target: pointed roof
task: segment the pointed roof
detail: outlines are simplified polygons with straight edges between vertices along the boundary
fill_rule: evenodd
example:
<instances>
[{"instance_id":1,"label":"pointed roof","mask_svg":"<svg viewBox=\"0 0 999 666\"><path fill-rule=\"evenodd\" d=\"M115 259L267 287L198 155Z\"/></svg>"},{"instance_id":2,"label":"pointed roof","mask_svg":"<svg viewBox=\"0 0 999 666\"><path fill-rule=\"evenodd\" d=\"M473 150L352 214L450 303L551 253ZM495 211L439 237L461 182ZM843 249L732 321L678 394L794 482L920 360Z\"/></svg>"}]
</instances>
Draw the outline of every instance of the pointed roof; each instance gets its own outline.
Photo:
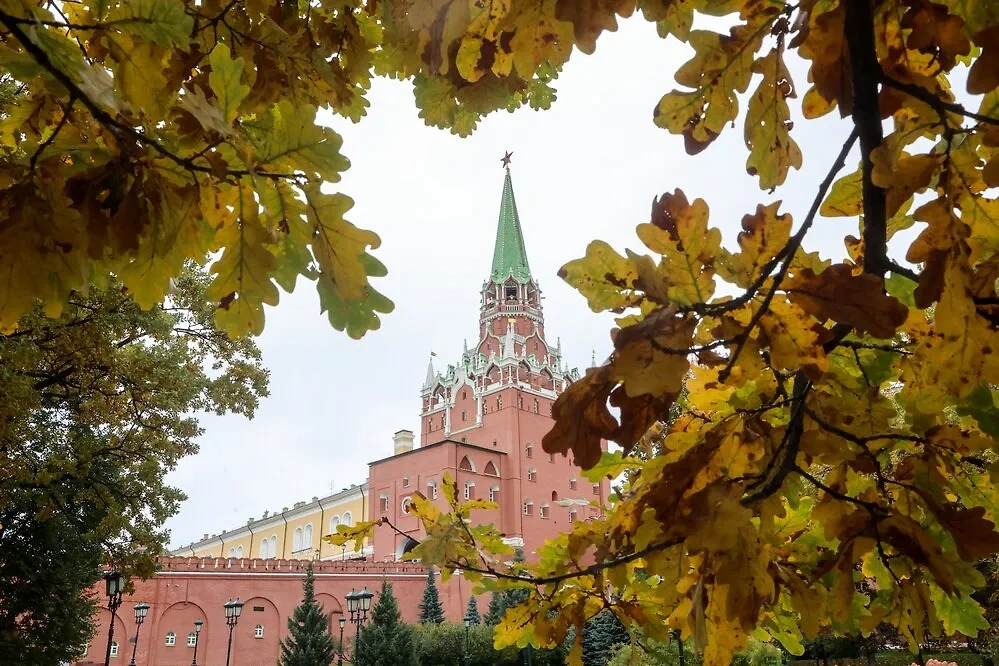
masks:
<instances>
[{"instance_id":1,"label":"pointed roof","mask_svg":"<svg viewBox=\"0 0 999 666\"><path fill-rule=\"evenodd\" d=\"M525 245L515 201L509 167L506 170L501 202L497 232L490 278L495 282L502 282L511 276L522 284L532 280Z\"/></svg>"},{"instance_id":2,"label":"pointed roof","mask_svg":"<svg viewBox=\"0 0 999 666\"><path fill-rule=\"evenodd\" d=\"M433 354L432 354L428 365L427 374L424 385L424 389L431 388L435 384L436 380L436 373L434 369L433 362Z\"/></svg>"}]
</instances>

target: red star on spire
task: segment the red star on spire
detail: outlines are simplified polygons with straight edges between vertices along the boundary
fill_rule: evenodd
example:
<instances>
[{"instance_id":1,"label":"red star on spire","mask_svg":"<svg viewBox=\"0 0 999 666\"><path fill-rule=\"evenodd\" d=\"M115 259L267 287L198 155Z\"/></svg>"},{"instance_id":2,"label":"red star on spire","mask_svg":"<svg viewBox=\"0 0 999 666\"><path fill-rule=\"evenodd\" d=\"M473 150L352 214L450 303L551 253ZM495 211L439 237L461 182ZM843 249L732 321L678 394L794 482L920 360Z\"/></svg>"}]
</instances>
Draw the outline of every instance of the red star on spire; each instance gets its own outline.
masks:
<instances>
[{"instance_id":1,"label":"red star on spire","mask_svg":"<svg viewBox=\"0 0 999 666\"><path fill-rule=\"evenodd\" d=\"M505 152L504 156L501 160L503 166L508 168L510 164L512 156L512 152L507 151L509 152Z\"/></svg>"}]
</instances>

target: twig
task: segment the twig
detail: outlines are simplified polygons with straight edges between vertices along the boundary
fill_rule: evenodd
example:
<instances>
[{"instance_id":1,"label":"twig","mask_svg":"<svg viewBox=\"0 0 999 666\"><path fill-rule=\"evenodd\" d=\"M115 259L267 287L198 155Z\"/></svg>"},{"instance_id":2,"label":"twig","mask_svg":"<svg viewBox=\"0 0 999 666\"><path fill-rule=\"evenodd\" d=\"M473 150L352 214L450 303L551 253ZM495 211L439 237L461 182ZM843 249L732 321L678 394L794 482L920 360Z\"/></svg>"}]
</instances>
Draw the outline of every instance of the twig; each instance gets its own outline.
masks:
<instances>
[{"instance_id":1,"label":"twig","mask_svg":"<svg viewBox=\"0 0 999 666\"><path fill-rule=\"evenodd\" d=\"M44 150L52 144L68 119L76 99L71 95L70 99L65 109L63 109L63 115L51 134L46 140L42 142L32 155L29 164L29 172L34 173L37 162Z\"/></svg>"},{"instance_id":2,"label":"twig","mask_svg":"<svg viewBox=\"0 0 999 666\"><path fill-rule=\"evenodd\" d=\"M945 112L952 112L986 124L999 125L999 118L993 117L970 111L960 104L944 101L923 87L913 84L900 81L886 74L882 73L880 78L882 83L887 86L905 93L930 105L941 116L941 122L945 123Z\"/></svg>"},{"instance_id":3,"label":"twig","mask_svg":"<svg viewBox=\"0 0 999 666\"><path fill-rule=\"evenodd\" d=\"M803 240L813 223L820 206L837 173L844 167L846 158L858 137L858 131L855 127L843 145L836 159L821 184L801 227L789 241L782 252L784 259L778 272L759 309L755 312L746 329L736 337L737 345L726 366L719 374L719 378L722 382L726 381L752 331L767 311L777 289L789 270L792 261Z\"/></svg>"}]
</instances>

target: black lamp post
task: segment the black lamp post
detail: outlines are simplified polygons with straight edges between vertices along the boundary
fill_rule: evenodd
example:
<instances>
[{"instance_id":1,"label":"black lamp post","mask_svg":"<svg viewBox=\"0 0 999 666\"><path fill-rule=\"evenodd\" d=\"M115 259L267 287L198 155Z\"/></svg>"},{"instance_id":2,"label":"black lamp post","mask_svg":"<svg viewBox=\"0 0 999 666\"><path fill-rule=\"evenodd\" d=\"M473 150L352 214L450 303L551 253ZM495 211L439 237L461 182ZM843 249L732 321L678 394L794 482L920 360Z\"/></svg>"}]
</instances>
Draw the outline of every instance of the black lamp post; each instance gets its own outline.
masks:
<instances>
[{"instance_id":1,"label":"black lamp post","mask_svg":"<svg viewBox=\"0 0 999 666\"><path fill-rule=\"evenodd\" d=\"M108 609L112 612L108 635L106 650L105 666L109 666L113 641L114 625L117 611L122 603L122 593L123 583L121 574L116 571L109 571L104 577L106 585L106 594L108 598Z\"/></svg>"},{"instance_id":2,"label":"black lamp post","mask_svg":"<svg viewBox=\"0 0 999 666\"><path fill-rule=\"evenodd\" d=\"M194 656L192 662L192 666L197 666L197 654L199 639L203 624L202 620L199 619L194 622L195 637L194 652Z\"/></svg>"},{"instance_id":3,"label":"black lamp post","mask_svg":"<svg viewBox=\"0 0 999 666\"><path fill-rule=\"evenodd\" d=\"M343 662L344 654L344 646L343 642L344 628L346 623L346 619L341 612L338 620L340 635L338 659L337 662L338 666L342 666Z\"/></svg>"},{"instance_id":4,"label":"black lamp post","mask_svg":"<svg viewBox=\"0 0 999 666\"><path fill-rule=\"evenodd\" d=\"M463 654L463 660L464 666L468 666L469 662L469 633L472 622L472 618L467 615L464 618L465 634L465 638Z\"/></svg>"},{"instance_id":5,"label":"black lamp post","mask_svg":"<svg viewBox=\"0 0 999 666\"><path fill-rule=\"evenodd\" d=\"M130 662L130 666L135 666L135 656L141 627L150 607L147 603L139 603L134 606L134 613L136 625L136 632L132 655Z\"/></svg>"},{"instance_id":6,"label":"black lamp post","mask_svg":"<svg viewBox=\"0 0 999 666\"><path fill-rule=\"evenodd\" d=\"M229 635L226 662L226 666L229 666L230 660L234 628L238 622L244 602L237 599L228 601L224 605L226 620L229 630Z\"/></svg>"},{"instance_id":7,"label":"black lamp post","mask_svg":"<svg viewBox=\"0 0 999 666\"><path fill-rule=\"evenodd\" d=\"M673 639L678 643L678 650L679 666L685 666L685 659L683 642L681 638L681 634L680 630L675 629L671 631Z\"/></svg>"},{"instance_id":8,"label":"black lamp post","mask_svg":"<svg viewBox=\"0 0 999 666\"><path fill-rule=\"evenodd\" d=\"M370 610L371 600L374 595L365 587L362 591L358 592L353 590L345 596L348 603L348 610L350 614L350 622L356 625L355 640L355 648L353 660L356 664L359 644L359 636L360 628L366 620L368 611Z\"/></svg>"}]
</instances>

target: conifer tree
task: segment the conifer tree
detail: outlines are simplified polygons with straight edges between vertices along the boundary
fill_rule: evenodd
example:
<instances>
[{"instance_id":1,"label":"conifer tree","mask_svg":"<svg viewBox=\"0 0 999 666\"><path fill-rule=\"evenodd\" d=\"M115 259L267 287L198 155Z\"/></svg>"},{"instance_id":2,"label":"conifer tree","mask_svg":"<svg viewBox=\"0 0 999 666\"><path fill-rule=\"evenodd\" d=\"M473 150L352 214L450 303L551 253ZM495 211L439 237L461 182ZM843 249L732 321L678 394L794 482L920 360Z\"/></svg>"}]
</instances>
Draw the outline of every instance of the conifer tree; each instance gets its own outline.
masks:
<instances>
[{"instance_id":1,"label":"conifer tree","mask_svg":"<svg viewBox=\"0 0 999 666\"><path fill-rule=\"evenodd\" d=\"M436 585L434 569L431 567L428 572L427 581L423 596L423 599L419 606L420 613L419 618L419 622L424 624L429 623L438 624L443 623L445 619L443 608Z\"/></svg>"},{"instance_id":2,"label":"conifer tree","mask_svg":"<svg viewBox=\"0 0 999 666\"><path fill-rule=\"evenodd\" d=\"M302 603L296 608L288 622L290 636L281 642L280 666L330 666L337 652L336 644L328 632L328 619L321 604L315 599L314 588L314 574L311 561L306 570L306 577L304 583L304 597Z\"/></svg>"},{"instance_id":3,"label":"conifer tree","mask_svg":"<svg viewBox=\"0 0 999 666\"><path fill-rule=\"evenodd\" d=\"M358 641L358 649L354 659L355 666L418 666L412 629L401 621L401 614L390 583L383 581L382 589L372 611L372 619L368 626L362 627Z\"/></svg>"},{"instance_id":4,"label":"conifer tree","mask_svg":"<svg viewBox=\"0 0 999 666\"><path fill-rule=\"evenodd\" d=\"M506 608L504 602L504 595L500 592L492 593L484 620L485 624L491 626L498 625L504 615Z\"/></svg>"},{"instance_id":5,"label":"conifer tree","mask_svg":"<svg viewBox=\"0 0 999 666\"><path fill-rule=\"evenodd\" d=\"M470 620L470 625L479 625L483 622L477 606L477 602L475 596L470 596L464 618Z\"/></svg>"},{"instance_id":6,"label":"conifer tree","mask_svg":"<svg viewBox=\"0 0 999 666\"><path fill-rule=\"evenodd\" d=\"M613 646L629 642L630 638L625 628L613 613L605 610L594 617L584 626L583 635L583 653L582 657L584 666L605 666L613 655Z\"/></svg>"}]
</instances>

